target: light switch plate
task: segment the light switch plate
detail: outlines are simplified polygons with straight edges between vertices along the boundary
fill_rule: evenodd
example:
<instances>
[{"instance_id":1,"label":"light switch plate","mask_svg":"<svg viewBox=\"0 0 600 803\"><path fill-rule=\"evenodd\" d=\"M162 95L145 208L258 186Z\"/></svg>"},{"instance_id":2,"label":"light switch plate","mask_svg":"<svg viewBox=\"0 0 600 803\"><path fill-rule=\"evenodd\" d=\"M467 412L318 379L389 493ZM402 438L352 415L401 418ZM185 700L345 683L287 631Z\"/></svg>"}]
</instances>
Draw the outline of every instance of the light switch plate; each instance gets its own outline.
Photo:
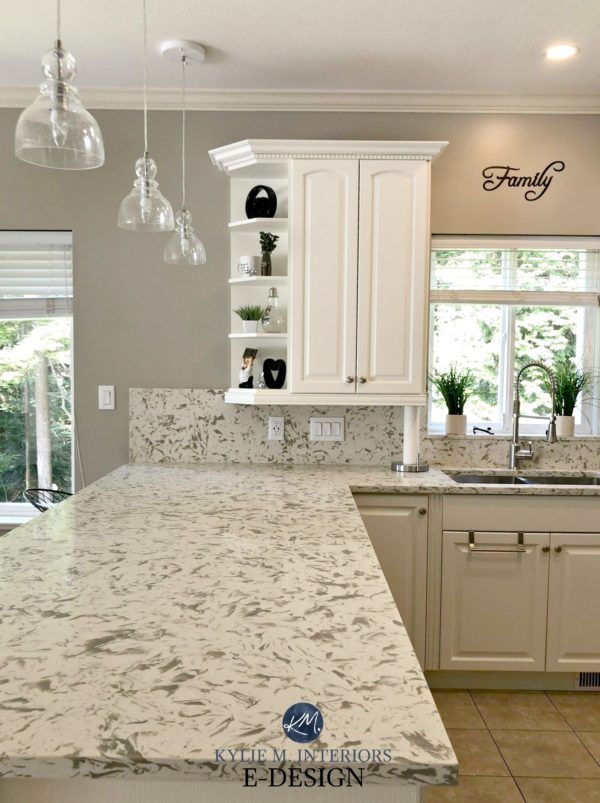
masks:
<instances>
[{"instance_id":1,"label":"light switch plate","mask_svg":"<svg viewBox=\"0 0 600 803\"><path fill-rule=\"evenodd\" d=\"M344 426L344 417L311 417L309 421L309 437L310 441L345 441Z\"/></svg>"},{"instance_id":2,"label":"light switch plate","mask_svg":"<svg viewBox=\"0 0 600 803\"><path fill-rule=\"evenodd\" d=\"M115 410L115 385L100 385L98 388L98 410Z\"/></svg>"}]
</instances>

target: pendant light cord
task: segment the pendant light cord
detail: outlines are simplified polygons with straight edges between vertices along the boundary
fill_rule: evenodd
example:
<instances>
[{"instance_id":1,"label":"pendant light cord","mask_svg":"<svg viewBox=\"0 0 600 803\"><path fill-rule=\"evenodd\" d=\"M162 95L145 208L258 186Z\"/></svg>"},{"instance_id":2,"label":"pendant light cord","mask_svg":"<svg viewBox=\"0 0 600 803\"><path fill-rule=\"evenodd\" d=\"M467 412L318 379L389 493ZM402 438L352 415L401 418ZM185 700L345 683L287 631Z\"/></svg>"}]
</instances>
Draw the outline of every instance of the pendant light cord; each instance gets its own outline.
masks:
<instances>
[{"instance_id":1,"label":"pendant light cord","mask_svg":"<svg viewBox=\"0 0 600 803\"><path fill-rule=\"evenodd\" d=\"M148 153L148 126L147 89L148 67L147 44L147 13L146 0L142 0L143 4L143 33L144 51L143 74L143 99L144 121L144 152L146 156Z\"/></svg>"},{"instance_id":2,"label":"pendant light cord","mask_svg":"<svg viewBox=\"0 0 600 803\"><path fill-rule=\"evenodd\" d=\"M182 69L182 208L185 209L186 201L186 57L182 49L181 51Z\"/></svg>"},{"instance_id":3,"label":"pendant light cord","mask_svg":"<svg viewBox=\"0 0 600 803\"><path fill-rule=\"evenodd\" d=\"M57 0L56 13L56 26L57 34L56 39L58 44L62 43L61 42L61 1Z\"/></svg>"}]
</instances>

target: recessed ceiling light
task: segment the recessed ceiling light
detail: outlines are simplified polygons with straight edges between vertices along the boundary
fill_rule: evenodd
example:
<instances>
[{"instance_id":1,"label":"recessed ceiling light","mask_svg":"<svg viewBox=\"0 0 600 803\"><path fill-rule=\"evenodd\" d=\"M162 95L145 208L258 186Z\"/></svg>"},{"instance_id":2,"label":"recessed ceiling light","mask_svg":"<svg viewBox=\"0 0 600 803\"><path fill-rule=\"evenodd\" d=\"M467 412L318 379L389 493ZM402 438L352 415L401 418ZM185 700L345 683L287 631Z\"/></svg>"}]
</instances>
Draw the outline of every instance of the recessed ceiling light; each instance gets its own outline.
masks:
<instances>
[{"instance_id":1,"label":"recessed ceiling light","mask_svg":"<svg viewBox=\"0 0 600 803\"><path fill-rule=\"evenodd\" d=\"M546 58L550 60L562 60L570 58L574 56L579 52L579 48L573 45L567 44L558 44L548 48L546 51Z\"/></svg>"}]
</instances>

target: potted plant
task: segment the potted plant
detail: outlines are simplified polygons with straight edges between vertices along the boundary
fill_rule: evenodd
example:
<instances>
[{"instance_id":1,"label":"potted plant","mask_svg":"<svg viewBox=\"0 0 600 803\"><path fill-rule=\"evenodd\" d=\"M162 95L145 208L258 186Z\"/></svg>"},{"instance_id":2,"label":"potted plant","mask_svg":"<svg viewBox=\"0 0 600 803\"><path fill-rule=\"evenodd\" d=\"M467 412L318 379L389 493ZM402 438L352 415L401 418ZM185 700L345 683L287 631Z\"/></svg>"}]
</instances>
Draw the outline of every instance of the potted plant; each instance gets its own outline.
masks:
<instances>
[{"instance_id":1,"label":"potted plant","mask_svg":"<svg viewBox=\"0 0 600 803\"><path fill-rule=\"evenodd\" d=\"M470 370L462 372L455 366L451 366L446 372L434 371L430 376L430 380L442 396L447 407L448 413L446 417L446 435L466 435L467 418L464 414L464 406L472 394L474 379Z\"/></svg>"},{"instance_id":2,"label":"potted plant","mask_svg":"<svg viewBox=\"0 0 600 803\"><path fill-rule=\"evenodd\" d=\"M554 378L556 427L558 437L573 437L575 425L574 410L579 396L590 388L592 381L592 376L589 371L579 370L572 358L562 358L557 360L553 367Z\"/></svg>"},{"instance_id":3,"label":"potted plant","mask_svg":"<svg viewBox=\"0 0 600 803\"><path fill-rule=\"evenodd\" d=\"M260 243L262 255L261 266L261 275L266 276L270 276L272 273L272 269L271 254L277 246L276 244L280 236L265 232L260 232Z\"/></svg>"},{"instance_id":4,"label":"potted plant","mask_svg":"<svg viewBox=\"0 0 600 803\"><path fill-rule=\"evenodd\" d=\"M249 334L257 332L258 323L262 318L265 312L264 308L258 305L241 305L234 311L242 320L243 333Z\"/></svg>"}]
</instances>

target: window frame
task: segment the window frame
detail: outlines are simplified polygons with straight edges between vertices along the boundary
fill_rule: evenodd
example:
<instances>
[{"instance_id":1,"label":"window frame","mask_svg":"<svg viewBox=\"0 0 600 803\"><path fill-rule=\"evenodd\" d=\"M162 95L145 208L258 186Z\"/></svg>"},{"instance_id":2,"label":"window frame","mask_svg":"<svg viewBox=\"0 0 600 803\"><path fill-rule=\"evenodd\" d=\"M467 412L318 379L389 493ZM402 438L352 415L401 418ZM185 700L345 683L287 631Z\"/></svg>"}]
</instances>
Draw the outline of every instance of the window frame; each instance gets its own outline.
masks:
<instances>
[{"instance_id":1,"label":"window frame","mask_svg":"<svg viewBox=\"0 0 600 803\"><path fill-rule=\"evenodd\" d=\"M430 279L428 365L431 371L434 349L433 324L434 308L436 304L472 304L500 306L502 314L502 328L498 395L500 420L496 422L469 421L469 426L491 427L496 435L509 435L511 431L512 407L515 371L515 333L516 309L521 306L551 306L553 302L564 306L584 308L580 361L584 368L593 370L600 351L600 288L598 284L599 258L592 272L586 272L586 290L569 291L473 290L438 290L432 287ZM431 242L432 255L435 250L497 250L502 252L503 279L505 284L509 268L514 268L515 250L565 250L600 251L600 237L543 237L533 236L513 237L465 235L433 235ZM581 406L582 423L576 425L575 434L582 437L600 434L600 407L586 399ZM520 427L521 435L543 436L547 427L543 420L523 418ZM432 421L432 393L428 393L427 411L428 431L432 434L443 434L444 424ZM508 294L514 298L514 303L508 303Z\"/></svg>"},{"instance_id":2,"label":"window frame","mask_svg":"<svg viewBox=\"0 0 600 803\"><path fill-rule=\"evenodd\" d=\"M70 425L71 443L71 489L74 493L76 477L76 442L74 399L74 364L73 265L73 236L71 231L52 231L34 230L29 231L1 230L0 235L0 249L16 246L32 246L41 245L50 249L54 246L66 246L71 249L70 284L72 295L25 298L0 298L0 321L19 320L42 320L50 318L68 318L70 322L69 352L70 356L70 383L71 421ZM40 514L29 502L0 502L0 530L7 526L15 526Z\"/></svg>"}]
</instances>

